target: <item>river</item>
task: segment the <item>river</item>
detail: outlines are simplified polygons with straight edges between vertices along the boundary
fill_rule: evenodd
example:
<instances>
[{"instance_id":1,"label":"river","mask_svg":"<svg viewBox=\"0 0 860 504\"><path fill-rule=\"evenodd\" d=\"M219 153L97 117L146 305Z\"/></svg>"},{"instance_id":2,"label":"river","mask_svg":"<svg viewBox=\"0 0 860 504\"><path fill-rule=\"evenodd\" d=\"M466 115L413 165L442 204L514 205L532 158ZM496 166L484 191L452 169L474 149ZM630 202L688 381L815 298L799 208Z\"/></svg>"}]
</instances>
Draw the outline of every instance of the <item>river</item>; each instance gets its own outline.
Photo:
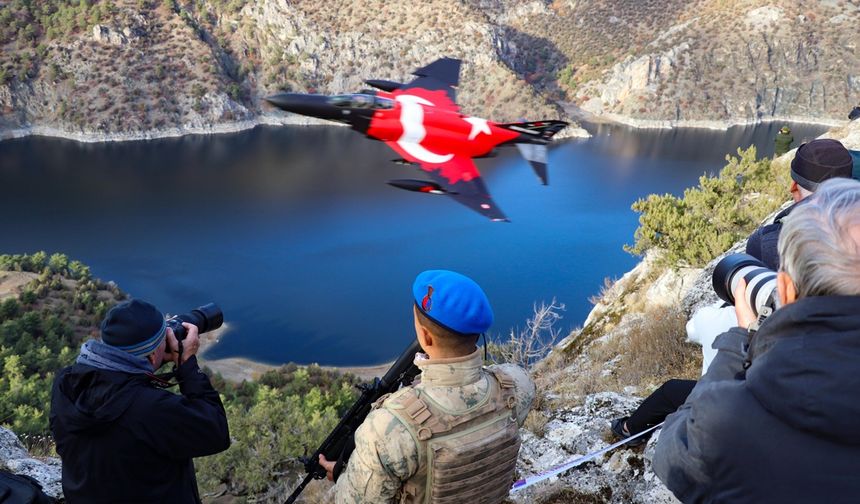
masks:
<instances>
[{"instance_id":1,"label":"river","mask_svg":"<svg viewBox=\"0 0 860 504\"><path fill-rule=\"evenodd\" d=\"M680 194L704 173L715 173L739 146L757 145L761 154L770 155L778 123L718 131L697 129L639 130L617 125L586 125L594 138L559 142L550 151L550 185L542 187L515 149L501 150L499 157L477 161L493 197L513 222L492 223L447 198L406 192L385 185L386 179L419 177L415 169L388 162L397 156L381 143L370 141L343 127L260 127L240 133L131 142L85 144L53 138L33 137L0 142L0 253L62 252L91 266L94 275L115 282L126 291L175 314L213 300L221 306L231 329L209 353L210 358L242 356L269 363L316 362L328 365L366 365L391 360L414 336L411 319L411 283L417 272L432 268L455 269L475 278L487 291L497 316L490 337L506 336L513 328L524 326L534 303L555 298L567 305L560 328L565 331L582 324L590 308L589 297L599 291L605 277L618 278L639 260L621 249L632 240L638 217L629 205L651 192ZM794 136L799 142L824 132L825 127L794 124Z\"/></svg>"}]
</instances>

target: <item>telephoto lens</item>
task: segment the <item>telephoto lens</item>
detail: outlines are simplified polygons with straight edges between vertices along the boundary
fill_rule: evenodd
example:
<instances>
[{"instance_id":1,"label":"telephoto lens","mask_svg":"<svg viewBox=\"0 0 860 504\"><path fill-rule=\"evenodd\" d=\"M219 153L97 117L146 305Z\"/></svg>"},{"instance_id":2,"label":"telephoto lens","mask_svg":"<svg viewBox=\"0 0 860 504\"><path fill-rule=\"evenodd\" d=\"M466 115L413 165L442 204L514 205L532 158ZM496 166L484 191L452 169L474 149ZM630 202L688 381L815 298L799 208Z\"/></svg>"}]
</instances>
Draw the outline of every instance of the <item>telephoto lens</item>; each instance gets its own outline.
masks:
<instances>
[{"instance_id":1,"label":"telephoto lens","mask_svg":"<svg viewBox=\"0 0 860 504\"><path fill-rule=\"evenodd\" d=\"M723 300L733 305L735 305L734 292L742 278L746 281L746 300L758 318L765 307L771 312L776 309L777 294L776 289L776 272L769 269L759 260L747 254L730 254L719 261L714 270L712 279L715 292Z\"/></svg>"},{"instance_id":2,"label":"telephoto lens","mask_svg":"<svg viewBox=\"0 0 860 504\"><path fill-rule=\"evenodd\" d=\"M209 303L187 313L171 317L166 321L167 327L171 328L177 340L184 340L187 335L187 329L182 325L183 321L197 326L200 334L219 328L223 323L223 314L220 308L214 303Z\"/></svg>"}]
</instances>

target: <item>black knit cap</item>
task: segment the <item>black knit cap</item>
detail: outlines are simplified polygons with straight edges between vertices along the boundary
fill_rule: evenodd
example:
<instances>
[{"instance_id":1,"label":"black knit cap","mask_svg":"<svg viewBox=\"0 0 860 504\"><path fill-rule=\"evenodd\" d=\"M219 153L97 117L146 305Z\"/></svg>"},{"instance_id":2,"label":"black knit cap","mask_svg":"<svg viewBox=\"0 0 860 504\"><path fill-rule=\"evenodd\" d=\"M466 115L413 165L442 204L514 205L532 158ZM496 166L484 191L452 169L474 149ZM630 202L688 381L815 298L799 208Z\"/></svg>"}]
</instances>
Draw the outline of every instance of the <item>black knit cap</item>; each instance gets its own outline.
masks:
<instances>
[{"instance_id":1,"label":"black knit cap","mask_svg":"<svg viewBox=\"0 0 860 504\"><path fill-rule=\"evenodd\" d=\"M101 325L101 340L107 344L138 356L144 356L153 352L159 345L164 338L166 326L163 314L151 304L137 299L133 299L118 304L109 310Z\"/></svg>"},{"instance_id":2,"label":"black knit cap","mask_svg":"<svg viewBox=\"0 0 860 504\"><path fill-rule=\"evenodd\" d=\"M841 177L848 178L852 177L853 160L849 152L839 141L830 139L818 139L804 144L799 147L791 164L791 176L801 187L814 192L820 183L831 178Z\"/></svg>"}]
</instances>

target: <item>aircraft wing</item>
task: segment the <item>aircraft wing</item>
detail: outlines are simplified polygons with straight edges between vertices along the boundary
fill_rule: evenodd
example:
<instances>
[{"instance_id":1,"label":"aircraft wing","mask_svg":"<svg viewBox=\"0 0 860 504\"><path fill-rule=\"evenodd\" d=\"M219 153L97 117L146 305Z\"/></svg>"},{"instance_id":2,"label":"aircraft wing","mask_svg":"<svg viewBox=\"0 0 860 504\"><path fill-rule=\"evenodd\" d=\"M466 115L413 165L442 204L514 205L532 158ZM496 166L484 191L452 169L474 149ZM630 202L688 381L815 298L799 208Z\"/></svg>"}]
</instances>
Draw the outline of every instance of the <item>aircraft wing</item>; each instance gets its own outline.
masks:
<instances>
[{"instance_id":1,"label":"aircraft wing","mask_svg":"<svg viewBox=\"0 0 860 504\"><path fill-rule=\"evenodd\" d=\"M461 60L449 58L442 58L412 72L417 78L399 88L400 91L405 91L417 88L433 91L444 91L447 95L451 102L448 106L453 106L456 110L460 110L456 103L456 88L459 82L459 77L461 64Z\"/></svg>"},{"instance_id":2,"label":"aircraft wing","mask_svg":"<svg viewBox=\"0 0 860 504\"><path fill-rule=\"evenodd\" d=\"M511 222L497 206L490 195L483 180L473 162L470 158L456 158L450 162L440 165L421 164L421 169L425 172L444 190L445 194L453 198L458 202L496 222ZM454 167L461 176L451 176ZM467 162L471 169L463 169Z\"/></svg>"}]
</instances>

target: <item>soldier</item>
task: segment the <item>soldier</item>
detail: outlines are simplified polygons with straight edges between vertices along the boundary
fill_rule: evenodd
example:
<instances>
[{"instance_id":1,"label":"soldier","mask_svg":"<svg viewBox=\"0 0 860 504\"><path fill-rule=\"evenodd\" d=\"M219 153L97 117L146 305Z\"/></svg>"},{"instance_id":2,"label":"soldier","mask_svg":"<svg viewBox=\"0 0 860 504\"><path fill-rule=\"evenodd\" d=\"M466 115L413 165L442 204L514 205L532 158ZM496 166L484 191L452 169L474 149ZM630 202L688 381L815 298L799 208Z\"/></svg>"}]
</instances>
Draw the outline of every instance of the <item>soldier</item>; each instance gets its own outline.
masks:
<instances>
[{"instance_id":1,"label":"soldier","mask_svg":"<svg viewBox=\"0 0 860 504\"><path fill-rule=\"evenodd\" d=\"M487 296L473 280L452 271L434 270L420 273L413 284L413 309L415 332L424 353L416 353L415 364L423 371L415 383L379 400L355 434L356 447L337 485L337 503L411 503L452 502L499 503L505 499L513 481L520 440L518 431L529 411L535 394L535 385L524 370L512 364L483 367L482 353L477 348L478 337L491 326L493 315ZM320 456L320 461L331 480L334 463Z\"/></svg>"},{"instance_id":2,"label":"soldier","mask_svg":"<svg viewBox=\"0 0 860 504\"><path fill-rule=\"evenodd\" d=\"M775 139L775 156L780 156L788 152L792 143L793 143L794 139L788 126L783 126L779 131Z\"/></svg>"}]
</instances>

